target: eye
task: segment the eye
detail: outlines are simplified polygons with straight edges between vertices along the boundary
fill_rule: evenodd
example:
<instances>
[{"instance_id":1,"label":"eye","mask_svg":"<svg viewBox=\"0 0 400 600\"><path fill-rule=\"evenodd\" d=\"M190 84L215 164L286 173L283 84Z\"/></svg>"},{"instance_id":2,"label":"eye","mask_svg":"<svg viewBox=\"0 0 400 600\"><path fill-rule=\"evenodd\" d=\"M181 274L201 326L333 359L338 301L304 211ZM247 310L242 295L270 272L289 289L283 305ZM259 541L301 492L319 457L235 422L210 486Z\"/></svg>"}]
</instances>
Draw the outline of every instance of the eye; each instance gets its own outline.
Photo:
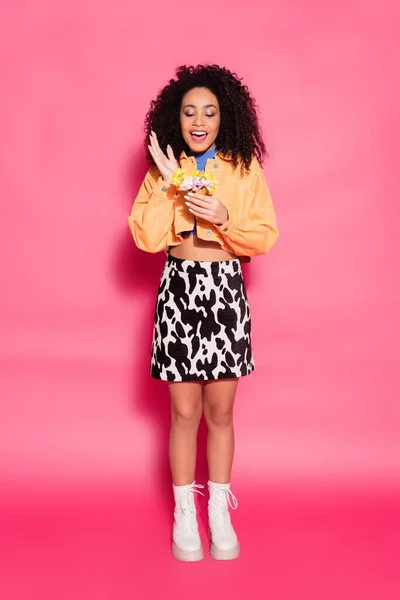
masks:
<instances>
[{"instance_id":1,"label":"eye","mask_svg":"<svg viewBox=\"0 0 400 600\"><path fill-rule=\"evenodd\" d=\"M213 114L206 114L207 117L214 117L215 116L214 112Z\"/></svg>"},{"instance_id":2,"label":"eye","mask_svg":"<svg viewBox=\"0 0 400 600\"><path fill-rule=\"evenodd\" d=\"M187 113L187 112L183 114L188 117L193 117L194 115L194 113Z\"/></svg>"}]
</instances>

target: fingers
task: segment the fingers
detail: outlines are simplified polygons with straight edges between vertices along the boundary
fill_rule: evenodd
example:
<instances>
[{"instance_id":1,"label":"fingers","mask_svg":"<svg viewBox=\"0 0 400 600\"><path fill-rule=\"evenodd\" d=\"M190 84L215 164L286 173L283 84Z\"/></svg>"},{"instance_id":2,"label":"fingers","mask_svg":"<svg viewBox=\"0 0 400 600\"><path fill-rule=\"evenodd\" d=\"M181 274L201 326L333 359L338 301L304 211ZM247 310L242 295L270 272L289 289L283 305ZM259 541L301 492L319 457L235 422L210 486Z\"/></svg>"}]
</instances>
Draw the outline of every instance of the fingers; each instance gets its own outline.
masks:
<instances>
[{"instance_id":1,"label":"fingers","mask_svg":"<svg viewBox=\"0 0 400 600\"><path fill-rule=\"evenodd\" d=\"M153 148L153 149L160 160L167 160L167 158L162 150L158 141L157 135L155 131L152 131L150 135L151 135L151 141Z\"/></svg>"},{"instance_id":2,"label":"fingers","mask_svg":"<svg viewBox=\"0 0 400 600\"><path fill-rule=\"evenodd\" d=\"M152 130L150 135L151 139L151 142L153 147L156 152L161 154L162 152L160 147L159 144L156 133L153 131Z\"/></svg>"},{"instance_id":3,"label":"fingers","mask_svg":"<svg viewBox=\"0 0 400 600\"><path fill-rule=\"evenodd\" d=\"M150 144L152 148L153 153L152 154L153 158L157 157L161 162L164 157L165 159L165 156L160 147L155 132L152 131L150 134Z\"/></svg>"},{"instance_id":4,"label":"fingers","mask_svg":"<svg viewBox=\"0 0 400 600\"><path fill-rule=\"evenodd\" d=\"M203 209L200 209L196 207L195 207L187 209L194 215L194 216L202 218L210 222L213 222L215 218L215 213L211 211Z\"/></svg>"},{"instance_id":5,"label":"fingers","mask_svg":"<svg viewBox=\"0 0 400 600\"><path fill-rule=\"evenodd\" d=\"M191 193L186 196L185 195L185 199L197 206L210 208L212 205L216 206L216 200L215 198L211 198L203 194L194 194Z\"/></svg>"},{"instance_id":6,"label":"fingers","mask_svg":"<svg viewBox=\"0 0 400 600\"><path fill-rule=\"evenodd\" d=\"M216 213L215 208L208 204L197 199L193 203L190 197L190 202L186 201L186 205L188 206L189 211L195 215L195 216L199 216L206 219L210 221L216 217Z\"/></svg>"},{"instance_id":7,"label":"fingers","mask_svg":"<svg viewBox=\"0 0 400 600\"><path fill-rule=\"evenodd\" d=\"M194 216L202 218L212 223L218 224L225 223L228 219L228 213L226 207L218 200L213 198L211 200L203 195L199 194L185 196L188 209Z\"/></svg>"},{"instance_id":8,"label":"fingers","mask_svg":"<svg viewBox=\"0 0 400 600\"><path fill-rule=\"evenodd\" d=\"M178 162L175 157L172 147L169 144L166 149L166 154L164 153L159 144L157 136L155 132L151 130L149 137L150 143L149 150L153 158L156 163L158 162L166 167L171 169L172 171L178 168Z\"/></svg>"},{"instance_id":9,"label":"fingers","mask_svg":"<svg viewBox=\"0 0 400 600\"><path fill-rule=\"evenodd\" d=\"M162 167L162 161L157 153L151 145L148 145L148 148L151 155L158 168L160 168L161 165Z\"/></svg>"},{"instance_id":10,"label":"fingers","mask_svg":"<svg viewBox=\"0 0 400 600\"><path fill-rule=\"evenodd\" d=\"M150 142L149 150L154 160L157 165L164 164L167 160L166 156L162 151L159 145L156 134L152 131L149 136Z\"/></svg>"},{"instance_id":11,"label":"fingers","mask_svg":"<svg viewBox=\"0 0 400 600\"><path fill-rule=\"evenodd\" d=\"M189 210L194 216L203 218L212 223L217 218L216 211L215 199L209 200L205 195L201 194L194 194L192 195L185 196L186 200L186 204Z\"/></svg>"},{"instance_id":12,"label":"fingers","mask_svg":"<svg viewBox=\"0 0 400 600\"><path fill-rule=\"evenodd\" d=\"M156 159L155 153L151 145L146 146L148 147L150 153L154 160Z\"/></svg>"},{"instance_id":13,"label":"fingers","mask_svg":"<svg viewBox=\"0 0 400 600\"><path fill-rule=\"evenodd\" d=\"M169 144L167 147L167 154L168 158L172 161L176 161L176 159L173 152L172 148Z\"/></svg>"}]
</instances>

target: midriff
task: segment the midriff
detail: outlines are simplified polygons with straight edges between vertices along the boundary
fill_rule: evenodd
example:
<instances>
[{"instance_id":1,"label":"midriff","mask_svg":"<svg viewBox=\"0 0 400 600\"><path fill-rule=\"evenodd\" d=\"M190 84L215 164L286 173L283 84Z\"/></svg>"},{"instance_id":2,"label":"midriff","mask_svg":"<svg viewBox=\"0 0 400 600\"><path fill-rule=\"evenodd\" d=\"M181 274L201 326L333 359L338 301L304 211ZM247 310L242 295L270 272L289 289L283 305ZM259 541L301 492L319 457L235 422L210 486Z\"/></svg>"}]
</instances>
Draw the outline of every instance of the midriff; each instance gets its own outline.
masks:
<instances>
[{"instance_id":1,"label":"midriff","mask_svg":"<svg viewBox=\"0 0 400 600\"><path fill-rule=\"evenodd\" d=\"M206 241L199 238L195 235L184 235L184 240L177 246L172 246L168 253L173 257L185 260L206 261L222 261L231 260L237 258L235 254L227 252L219 246L217 242Z\"/></svg>"}]
</instances>

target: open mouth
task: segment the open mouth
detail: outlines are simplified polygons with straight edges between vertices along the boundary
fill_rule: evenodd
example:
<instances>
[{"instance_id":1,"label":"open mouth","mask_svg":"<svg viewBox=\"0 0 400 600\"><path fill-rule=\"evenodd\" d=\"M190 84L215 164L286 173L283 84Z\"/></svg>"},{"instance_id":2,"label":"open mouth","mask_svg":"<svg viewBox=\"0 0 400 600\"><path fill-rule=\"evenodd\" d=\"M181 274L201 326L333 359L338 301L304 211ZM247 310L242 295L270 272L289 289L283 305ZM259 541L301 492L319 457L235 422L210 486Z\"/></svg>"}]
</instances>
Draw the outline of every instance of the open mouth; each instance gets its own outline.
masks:
<instances>
[{"instance_id":1,"label":"open mouth","mask_svg":"<svg viewBox=\"0 0 400 600\"><path fill-rule=\"evenodd\" d=\"M203 142L206 138L208 134L207 133L203 131L198 131L194 130L190 132L190 136L193 141L197 143Z\"/></svg>"}]
</instances>

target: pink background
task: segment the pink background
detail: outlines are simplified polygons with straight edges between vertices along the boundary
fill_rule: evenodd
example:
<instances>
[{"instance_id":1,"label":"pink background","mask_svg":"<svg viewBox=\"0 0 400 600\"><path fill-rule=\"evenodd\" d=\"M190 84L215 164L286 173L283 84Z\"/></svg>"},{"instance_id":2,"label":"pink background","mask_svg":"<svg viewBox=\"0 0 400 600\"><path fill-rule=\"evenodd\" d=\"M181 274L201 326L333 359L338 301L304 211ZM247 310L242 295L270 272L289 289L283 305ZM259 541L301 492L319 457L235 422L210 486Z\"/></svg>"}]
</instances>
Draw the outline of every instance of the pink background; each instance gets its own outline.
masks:
<instances>
[{"instance_id":1,"label":"pink background","mask_svg":"<svg viewBox=\"0 0 400 600\"><path fill-rule=\"evenodd\" d=\"M12 1L1 6L0 182L1 186L0 413L0 498L4 598L110 599L141 598L269 598L273 599L352 598L399 598L400 475L398 209L399 71L398 21L398 2L339 0L335 4L299 1L196 4L155 1L138 5L123 0L56 3L49 0ZM264 169L275 202L281 238L268 256L255 258L245 272L252 312L257 371L240 383L236 407L237 452L232 483L240 505L234 517L243 547L241 560L223 565L207 558L196 566L174 562L169 553L172 503L167 455L169 412L167 386L148 377L152 315L163 256L138 252L127 229L127 215L146 167L142 146L143 122L149 103L179 64L223 63L242 76L258 101L270 156ZM198 482L206 483L203 427L200 437ZM206 545L206 500L201 499L201 532Z\"/></svg>"}]
</instances>

